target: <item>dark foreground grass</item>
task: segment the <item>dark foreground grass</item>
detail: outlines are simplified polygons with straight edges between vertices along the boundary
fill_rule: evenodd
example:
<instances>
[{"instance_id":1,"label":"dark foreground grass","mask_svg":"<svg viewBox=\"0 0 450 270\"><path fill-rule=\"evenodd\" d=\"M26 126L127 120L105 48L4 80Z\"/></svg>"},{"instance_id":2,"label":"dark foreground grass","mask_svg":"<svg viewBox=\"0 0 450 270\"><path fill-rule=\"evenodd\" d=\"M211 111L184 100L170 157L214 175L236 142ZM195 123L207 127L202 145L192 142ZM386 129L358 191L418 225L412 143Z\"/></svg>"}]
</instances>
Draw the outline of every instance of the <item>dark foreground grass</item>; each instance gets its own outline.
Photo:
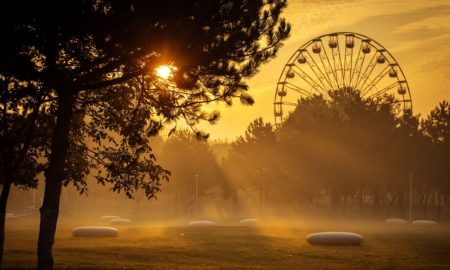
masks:
<instances>
[{"instance_id":1,"label":"dark foreground grass","mask_svg":"<svg viewBox=\"0 0 450 270\"><path fill-rule=\"evenodd\" d=\"M305 235L313 232L332 228L330 227L313 228L271 227L252 228L232 227L200 228L149 226L143 224L134 228L120 228L120 236L116 238L75 238L71 236L71 226L62 224L58 230L54 251L56 267L66 269L186 269L366 269L450 269L450 228L442 225L435 228L414 228L408 225L397 228L388 228L383 224L373 227L362 225L350 229L365 236L363 245L346 247L332 246L311 246L305 242ZM9 221L7 225L7 235L4 267L8 268L34 268L36 261L36 243L37 235L36 224L28 224L18 221Z\"/></svg>"}]
</instances>

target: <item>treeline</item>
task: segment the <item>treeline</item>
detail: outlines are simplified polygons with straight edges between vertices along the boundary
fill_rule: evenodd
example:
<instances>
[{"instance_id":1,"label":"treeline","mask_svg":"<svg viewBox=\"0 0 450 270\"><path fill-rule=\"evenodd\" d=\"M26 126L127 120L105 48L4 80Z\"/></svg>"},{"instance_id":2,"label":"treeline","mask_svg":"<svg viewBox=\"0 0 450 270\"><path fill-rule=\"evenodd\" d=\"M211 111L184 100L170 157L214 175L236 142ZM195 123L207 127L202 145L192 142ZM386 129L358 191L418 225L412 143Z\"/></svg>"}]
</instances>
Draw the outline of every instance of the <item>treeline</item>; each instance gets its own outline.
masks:
<instances>
[{"instance_id":1,"label":"treeline","mask_svg":"<svg viewBox=\"0 0 450 270\"><path fill-rule=\"evenodd\" d=\"M286 206L296 205L301 207L326 208L339 212L353 210L363 213L406 217L409 203L410 181L412 181L414 215L424 217L432 216L440 219L444 210L449 212L450 194L450 107L448 102L443 101L424 118L402 113L402 103L389 96L366 99L362 98L359 93L348 89L330 92L328 97L317 96L301 99L297 107L280 127L275 127L258 119L251 123L244 136L238 138L233 144L229 155L223 165L223 169L231 174L230 180L235 190L257 188L261 194L261 199L268 203Z\"/></svg>"},{"instance_id":2,"label":"treeline","mask_svg":"<svg viewBox=\"0 0 450 270\"><path fill-rule=\"evenodd\" d=\"M231 143L199 140L194 133L186 130L177 131L167 138L153 137L149 143L160 165L171 173L169 182L164 181L160 187L163 192L158 196L158 202L146 202L144 191L135 193L135 202L128 202L106 191L111 187L91 186L88 197L77 199L76 189L63 194L63 201L68 205L66 213L70 214L74 199L87 206L94 201L98 212L102 206L107 209L116 204L123 206L123 211L136 210L130 212L131 218L189 218L195 216L208 216L212 211L230 217L242 217L246 215L267 210L281 214L300 213L319 213L354 214L378 217L394 216L407 218L409 213L410 180L412 184L413 217L426 218L449 219L450 206L450 104L444 100L425 117L403 114L402 103L389 96L365 99L352 90L345 89L329 93L327 97L317 96L301 99L297 107L280 126L276 127L259 119L254 120L243 135ZM40 201L42 192L38 192L36 201Z\"/></svg>"},{"instance_id":3,"label":"treeline","mask_svg":"<svg viewBox=\"0 0 450 270\"><path fill-rule=\"evenodd\" d=\"M305 210L312 212L345 213L381 217L398 216L408 218L410 186L412 182L413 218L446 218L450 210L450 104L444 100L425 117L403 113L402 103L389 95L370 99L362 98L359 93L349 89L330 92L328 96L313 96L299 100L298 106L281 125L276 127L259 119L254 120L243 135L231 143L207 143L196 139L194 134L187 131L179 131L164 141L160 140L157 153L159 163L172 173L169 183L162 186L164 196L173 196L175 216L185 216L200 212L208 205L219 203L238 216L251 200L254 211L271 209L277 212ZM196 176L200 183L195 191Z\"/></svg>"}]
</instances>

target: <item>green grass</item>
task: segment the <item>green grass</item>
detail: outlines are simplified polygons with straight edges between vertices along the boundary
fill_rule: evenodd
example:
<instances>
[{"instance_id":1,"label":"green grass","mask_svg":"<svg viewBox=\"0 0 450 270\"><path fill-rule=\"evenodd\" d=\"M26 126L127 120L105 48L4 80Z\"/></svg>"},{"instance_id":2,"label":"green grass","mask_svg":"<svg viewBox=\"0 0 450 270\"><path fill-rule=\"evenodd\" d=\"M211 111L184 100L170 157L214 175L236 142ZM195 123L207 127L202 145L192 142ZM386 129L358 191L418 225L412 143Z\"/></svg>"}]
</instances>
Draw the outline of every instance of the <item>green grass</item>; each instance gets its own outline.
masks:
<instances>
[{"instance_id":1,"label":"green grass","mask_svg":"<svg viewBox=\"0 0 450 270\"><path fill-rule=\"evenodd\" d=\"M345 229L337 227L325 226L312 228L264 227L260 228L222 227L204 229L181 227L168 227L144 225L133 228L120 228L120 236L116 238L75 238L71 236L71 225L60 224L54 249L55 263L57 268L72 269L76 268L105 269L121 269L125 268L142 269L365 269L450 269L450 227L441 225L436 228L414 228L408 225L400 228L388 228L383 224L371 227L362 225L350 229L364 236L363 245L346 247L332 246L311 246L305 242L305 236L312 232L329 229ZM34 268L36 261L36 254L37 224L26 224L19 221L8 221L7 228L4 263L5 268Z\"/></svg>"}]
</instances>

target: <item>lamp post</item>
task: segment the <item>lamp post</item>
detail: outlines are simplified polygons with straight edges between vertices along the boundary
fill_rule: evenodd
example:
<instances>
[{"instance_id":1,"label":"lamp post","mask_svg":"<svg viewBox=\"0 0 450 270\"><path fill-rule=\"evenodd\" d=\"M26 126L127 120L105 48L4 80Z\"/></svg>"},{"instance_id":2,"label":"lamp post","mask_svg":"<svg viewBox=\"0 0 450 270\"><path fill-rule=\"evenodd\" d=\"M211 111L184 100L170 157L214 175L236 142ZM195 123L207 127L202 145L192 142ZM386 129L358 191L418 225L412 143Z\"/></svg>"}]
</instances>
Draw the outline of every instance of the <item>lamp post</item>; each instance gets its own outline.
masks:
<instances>
[{"instance_id":1,"label":"lamp post","mask_svg":"<svg viewBox=\"0 0 450 270\"><path fill-rule=\"evenodd\" d=\"M409 198L409 220L411 223L412 219L412 194L413 196L412 191L412 187L413 175L411 172L409 175L409 180L410 188L409 186L410 191Z\"/></svg>"},{"instance_id":2,"label":"lamp post","mask_svg":"<svg viewBox=\"0 0 450 270\"><path fill-rule=\"evenodd\" d=\"M412 130L410 130L409 134L409 138L408 143L409 141L408 152L408 156L409 176L409 222L412 222L412 211L413 197L412 199L413 193L413 189L412 191L413 185L413 162L412 158L413 154L413 145L414 143L413 138L414 140L413 135L414 135Z\"/></svg>"},{"instance_id":3,"label":"lamp post","mask_svg":"<svg viewBox=\"0 0 450 270\"><path fill-rule=\"evenodd\" d=\"M198 174L195 174L195 206L196 214L198 214Z\"/></svg>"}]
</instances>

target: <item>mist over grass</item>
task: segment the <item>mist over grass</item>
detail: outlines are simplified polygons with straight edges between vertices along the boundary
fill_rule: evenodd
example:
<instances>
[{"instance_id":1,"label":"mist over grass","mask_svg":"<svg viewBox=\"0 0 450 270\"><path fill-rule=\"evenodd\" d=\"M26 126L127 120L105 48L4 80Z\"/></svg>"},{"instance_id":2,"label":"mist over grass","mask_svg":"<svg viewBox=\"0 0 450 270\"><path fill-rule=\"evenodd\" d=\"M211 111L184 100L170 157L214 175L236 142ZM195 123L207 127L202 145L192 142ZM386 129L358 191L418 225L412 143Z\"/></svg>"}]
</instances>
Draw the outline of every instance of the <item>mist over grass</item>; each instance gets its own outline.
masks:
<instances>
[{"instance_id":1,"label":"mist over grass","mask_svg":"<svg viewBox=\"0 0 450 270\"><path fill-rule=\"evenodd\" d=\"M74 238L71 234L71 229L81 224L104 224L97 220L62 218L56 235L55 256L57 268L73 267L95 269L121 269L126 268L143 269L331 269L448 269L450 261L447 253L450 247L450 228L448 224L442 224L434 228L418 228L410 225L402 226L390 226L381 222L364 222L325 220L319 221L295 219L287 220L271 220L258 227L224 226L209 228L193 228L167 221L138 222L130 226L119 227L120 235L116 238ZM34 268L36 247L35 248L37 218L28 218L8 221L5 263L5 268ZM365 238L361 246L342 247L336 246L309 246L304 237L310 233L324 230L350 230L361 234Z\"/></svg>"},{"instance_id":2,"label":"mist over grass","mask_svg":"<svg viewBox=\"0 0 450 270\"><path fill-rule=\"evenodd\" d=\"M88 194L79 195L77 189L70 185L63 188L55 248L56 267L171 269L373 269L447 269L450 264L447 253L450 248L448 169L448 137L441 127L448 127L445 116L450 112L450 105L443 101L423 122L416 116L398 114L398 108L389 96L379 100L363 100L354 92L345 89L336 93L336 100L331 103L318 96L300 101L300 105L282 127L275 127L261 119L253 121L244 135L231 142L210 142L195 139L195 134L185 130L178 131L168 138L155 137L151 145L160 165L172 171L170 181L163 183L156 199L147 200L143 191L135 191L131 200L122 193L118 194L111 192L111 186L95 184L95 179L88 177ZM7 220L6 228L5 267L31 267L35 265L38 210L41 204L43 191L41 184L38 190L12 189L7 212L21 217ZM361 234L364 239L361 247L318 247L308 245L304 238L307 234L322 231L343 231ZM71 229L82 226L112 226L119 229L119 238L74 238ZM430 219L438 221L436 226L421 227L410 224L388 224L383 221L388 218L408 218L411 204L411 220ZM129 225L116 225L99 219L106 214L132 220ZM186 226L190 221L213 221L219 226L208 228L193 228ZM241 219L259 219L256 226L239 226Z\"/></svg>"}]
</instances>

